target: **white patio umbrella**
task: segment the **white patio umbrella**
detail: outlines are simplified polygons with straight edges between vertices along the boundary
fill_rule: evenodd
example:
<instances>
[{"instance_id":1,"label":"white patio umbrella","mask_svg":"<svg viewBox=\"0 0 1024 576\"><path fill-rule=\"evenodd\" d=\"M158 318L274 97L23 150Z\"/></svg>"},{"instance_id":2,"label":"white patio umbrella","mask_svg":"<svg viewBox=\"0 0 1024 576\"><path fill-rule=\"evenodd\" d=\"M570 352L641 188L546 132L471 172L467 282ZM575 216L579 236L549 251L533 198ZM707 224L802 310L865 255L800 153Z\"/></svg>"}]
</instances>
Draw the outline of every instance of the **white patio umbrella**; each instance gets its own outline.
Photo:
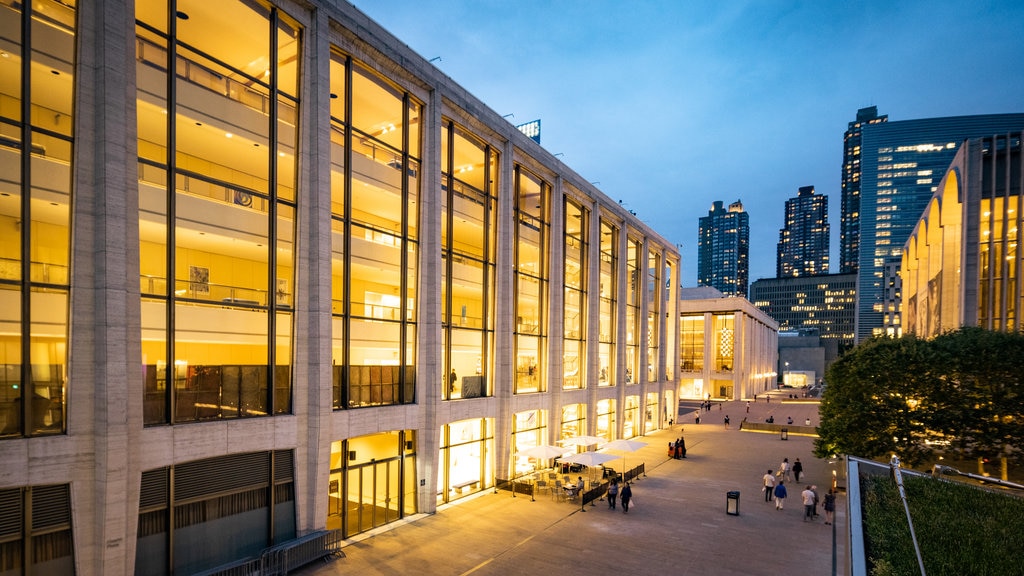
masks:
<instances>
[{"instance_id":1,"label":"white patio umbrella","mask_svg":"<svg viewBox=\"0 0 1024 576\"><path fill-rule=\"evenodd\" d=\"M587 446L601 443L606 441L606 439L602 437L584 435L574 437L561 440L560 442L566 445L582 445Z\"/></svg>"},{"instance_id":2,"label":"white patio umbrella","mask_svg":"<svg viewBox=\"0 0 1024 576\"><path fill-rule=\"evenodd\" d=\"M562 459L559 461L579 464L588 467L595 467L618 458L614 455L597 452L582 452Z\"/></svg>"},{"instance_id":3,"label":"white patio umbrella","mask_svg":"<svg viewBox=\"0 0 1024 576\"><path fill-rule=\"evenodd\" d=\"M517 452L518 455L530 458L547 459L559 457L566 452L566 448L557 446L547 445L537 445Z\"/></svg>"},{"instance_id":4,"label":"white patio umbrella","mask_svg":"<svg viewBox=\"0 0 1024 576\"><path fill-rule=\"evenodd\" d=\"M609 450L621 452L634 452L639 449L648 445L648 443L634 440L620 439L609 442L603 447ZM623 472L626 472L625 455L623 455Z\"/></svg>"}]
</instances>

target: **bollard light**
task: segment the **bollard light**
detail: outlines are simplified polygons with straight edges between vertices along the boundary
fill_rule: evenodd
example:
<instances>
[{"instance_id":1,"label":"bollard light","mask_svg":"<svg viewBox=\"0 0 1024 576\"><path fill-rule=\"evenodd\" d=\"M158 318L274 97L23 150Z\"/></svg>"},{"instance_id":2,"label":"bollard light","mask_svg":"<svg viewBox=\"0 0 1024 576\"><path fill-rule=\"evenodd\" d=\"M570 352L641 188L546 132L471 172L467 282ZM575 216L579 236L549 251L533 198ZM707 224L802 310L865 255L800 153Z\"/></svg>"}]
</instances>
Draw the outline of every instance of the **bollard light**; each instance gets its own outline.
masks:
<instances>
[{"instance_id":1,"label":"bollard light","mask_svg":"<svg viewBox=\"0 0 1024 576\"><path fill-rule=\"evenodd\" d=\"M739 516L739 505L740 491L727 491L727 498L726 511L727 515L732 515Z\"/></svg>"}]
</instances>

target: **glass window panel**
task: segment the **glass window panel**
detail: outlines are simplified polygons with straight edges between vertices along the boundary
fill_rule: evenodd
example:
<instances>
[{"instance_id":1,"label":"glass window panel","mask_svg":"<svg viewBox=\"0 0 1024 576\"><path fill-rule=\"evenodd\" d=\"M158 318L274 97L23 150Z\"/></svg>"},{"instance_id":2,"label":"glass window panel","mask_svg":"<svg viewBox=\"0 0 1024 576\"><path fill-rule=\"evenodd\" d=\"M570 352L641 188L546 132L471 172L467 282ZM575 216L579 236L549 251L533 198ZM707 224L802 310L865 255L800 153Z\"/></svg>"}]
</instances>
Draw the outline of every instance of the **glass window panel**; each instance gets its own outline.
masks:
<instances>
[{"instance_id":1,"label":"glass window panel","mask_svg":"<svg viewBox=\"0 0 1024 576\"><path fill-rule=\"evenodd\" d=\"M542 320L540 295L541 285L540 281L535 278L520 275L517 279L517 291L516 295L517 301L516 311L517 315L517 333L526 334L541 334L542 330L541 324Z\"/></svg>"},{"instance_id":2,"label":"glass window panel","mask_svg":"<svg viewBox=\"0 0 1024 576\"><path fill-rule=\"evenodd\" d=\"M409 140L408 152L412 157L420 158L421 123L420 119L421 111L421 107L419 103L410 100L408 106L409 128L408 126L409 135L408 142Z\"/></svg>"},{"instance_id":3,"label":"glass window panel","mask_svg":"<svg viewBox=\"0 0 1024 576\"><path fill-rule=\"evenodd\" d=\"M175 312L175 361L173 367L175 404L174 419L178 422L267 415L269 342L267 311L178 303Z\"/></svg>"},{"instance_id":4,"label":"glass window panel","mask_svg":"<svg viewBox=\"0 0 1024 576\"><path fill-rule=\"evenodd\" d=\"M276 246L277 268L275 291L275 301L278 306L293 307L294 303L295 270L294 263L295 209L285 204L278 204L277 242Z\"/></svg>"},{"instance_id":5,"label":"glass window panel","mask_svg":"<svg viewBox=\"0 0 1024 576\"><path fill-rule=\"evenodd\" d=\"M300 41L300 26L278 10L279 19L277 33L277 73L276 82L278 89L284 93L293 97L298 96L298 82L300 75L299 67L301 50Z\"/></svg>"},{"instance_id":6,"label":"glass window panel","mask_svg":"<svg viewBox=\"0 0 1024 576\"><path fill-rule=\"evenodd\" d=\"M33 192L31 232L30 244L31 260L30 281L35 282L67 285L69 281L69 229L70 207L66 193L57 198L51 193L34 187ZM50 198L54 201L36 200L39 196ZM33 181L39 180L41 175L33 173Z\"/></svg>"},{"instance_id":7,"label":"glass window panel","mask_svg":"<svg viewBox=\"0 0 1024 576\"><path fill-rule=\"evenodd\" d=\"M585 350L583 342L575 340L567 340L564 342L563 361L563 388L568 389L580 389L585 388Z\"/></svg>"},{"instance_id":8,"label":"glass window panel","mask_svg":"<svg viewBox=\"0 0 1024 576\"><path fill-rule=\"evenodd\" d=\"M33 4L34 17L32 23L32 64L31 81L32 125L65 136L71 136L73 132L73 102L75 46L75 9L71 6L50 0L35 0ZM17 22L19 19L6 21Z\"/></svg>"},{"instance_id":9,"label":"glass window panel","mask_svg":"<svg viewBox=\"0 0 1024 576\"><path fill-rule=\"evenodd\" d=\"M258 3L239 0L229 0L213 3L202 0L177 0L176 8L178 12L177 31L179 41L196 50L212 56L249 77L264 82L269 81L270 55L270 30L268 9Z\"/></svg>"},{"instance_id":10,"label":"glass window panel","mask_svg":"<svg viewBox=\"0 0 1024 576\"><path fill-rule=\"evenodd\" d=\"M615 376L615 345L608 343L599 343L599 361L598 386L614 386L616 381Z\"/></svg>"},{"instance_id":11,"label":"glass window panel","mask_svg":"<svg viewBox=\"0 0 1024 576\"><path fill-rule=\"evenodd\" d=\"M451 295L452 303L450 323L454 326L478 328L483 328L484 314L484 270L483 263L466 258L457 258L452 263Z\"/></svg>"},{"instance_id":12,"label":"glass window panel","mask_svg":"<svg viewBox=\"0 0 1024 576\"><path fill-rule=\"evenodd\" d=\"M221 204L182 193L177 193L177 209L175 293L180 297L252 306L266 306L268 302L268 220L265 214L259 213L242 206Z\"/></svg>"},{"instance_id":13,"label":"glass window panel","mask_svg":"<svg viewBox=\"0 0 1024 576\"><path fill-rule=\"evenodd\" d=\"M518 335L516 339L516 393L540 392L542 381L540 373L542 364L540 346L543 339L533 336Z\"/></svg>"},{"instance_id":14,"label":"glass window panel","mask_svg":"<svg viewBox=\"0 0 1024 576\"><path fill-rule=\"evenodd\" d=\"M584 339L584 329L585 300L583 292L566 287L564 296L565 300L564 305L564 337L571 339Z\"/></svg>"},{"instance_id":15,"label":"glass window panel","mask_svg":"<svg viewBox=\"0 0 1024 576\"><path fill-rule=\"evenodd\" d=\"M143 299L141 309L142 341L141 339L144 395L143 401L145 425L163 424L167 422L167 382L168 372L167 357L166 300Z\"/></svg>"},{"instance_id":16,"label":"glass window panel","mask_svg":"<svg viewBox=\"0 0 1024 576\"><path fill-rule=\"evenodd\" d=\"M418 260L418 244L410 241L407 245L406 278L406 320L410 322L415 322L416 318L416 291L418 284L417 264Z\"/></svg>"},{"instance_id":17,"label":"glass window panel","mask_svg":"<svg viewBox=\"0 0 1024 576\"><path fill-rule=\"evenodd\" d=\"M30 301L31 311L31 332L29 345L31 368L31 390L25 390L24 395L32 394L29 406L29 420L27 428L30 434L62 433L64 425L67 333L68 292L50 289L45 291L33 290Z\"/></svg>"},{"instance_id":18,"label":"glass window panel","mask_svg":"<svg viewBox=\"0 0 1024 576\"><path fill-rule=\"evenodd\" d=\"M21 378L22 352L21 293L18 286L0 283L0 351L2 355L0 359L0 436L21 435L21 400L22 386Z\"/></svg>"},{"instance_id":19,"label":"glass window panel","mask_svg":"<svg viewBox=\"0 0 1024 576\"><path fill-rule=\"evenodd\" d=\"M298 105L292 100L283 97L279 99L278 110L279 114L277 135L278 139L277 154L277 194L280 199L294 201L297 184L296 176L297 148L297 132L295 112Z\"/></svg>"},{"instance_id":20,"label":"glass window panel","mask_svg":"<svg viewBox=\"0 0 1024 576\"><path fill-rule=\"evenodd\" d=\"M373 146L371 141L359 136L359 142L355 142L358 154L353 154L352 163L351 217L353 221L363 223L389 232L400 233L404 203L402 199L401 156L397 152Z\"/></svg>"},{"instance_id":21,"label":"glass window panel","mask_svg":"<svg viewBox=\"0 0 1024 576\"><path fill-rule=\"evenodd\" d=\"M0 102L0 117L11 119L17 123L21 123L22 81L23 43L21 35L22 3L10 2L0 3L0 21L7 24L0 29L0 38L3 42L4 50L8 57L0 58ZM0 123L0 132L5 138L9 136L12 128Z\"/></svg>"},{"instance_id":22,"label":"glass window panel","mask_svg":"<svg viewBox=\"0 0 1024 576\"><path fill-rule=\"evenodd\" d=\"M330 108L332 118L342 123L346 122L345 108L346 98L346 68L347 56L336 52L332 52L330 66Z\"/></svg>"},{"instance_id":23,"label":"glass window panel","mask_svg":"<svg viewBox=\"0 0 1024 576\"><path fill-rule=\"evenodd\" d=\"M138 156L166 165L167 159L167 135L168 113L166 74L168 67L167 60L168 56L165 39L139 26L136 30L136 60L137 104L136 117L139 145Z\"/></svg>"},{"instance_id":24,"label":"glass window panel","mask_svg":"<svg viewBox=\"0 0 1024 576\"><path fill-rule=\"evenodd\" d=\"M483 396L487 395L487 385L484 370L484 332L473 330L452 329L450 333L451 349L451 356L450 367L448 371L448 393L451 398L463 398Z\"/></svg>"},{"instance_id":25,"label":"glass window panel","mask_svg":"<svg viewBox=\"0 0 1024 576\"><path fill-rule=\"evenodd\" d=\"M291 412L291 382L293 318L291 312L277 312L276 319L274 390L274 414L285 414Z\"/></svg>"},{"instance_id":26,"label":"glass window panel","mask_svg":"<svg viewBox=\"0 0 1024 576\"><path fill-rule=\"evenodd\" d=\"M331 191L331 210L332 214L343 217L345 216L345 193L346 187L344 173L345 165L344 128L337 123L332 121L331 126L331 177L330 181Z\"/></svg>"},{"instance_id":27,"label":"glass window panel","mask_svg":"<svg viewBox=\"0 0 1024 576\"><path fill-rule=\"evenodd\" d=\"M396 150L402 150L402 94L397 90L365 69L357 66L352 69L352 126Z\"/></svg>"},{"instance_id":28,"label":"glass window panel","mask_svg":"<svg viewBox=\"0 0 1024 576\"><path fill-rule=\"evenodd\" d=\"M453 228L452 249L457 252L481 258L485 257L486 235L488 231L486 227L486 213L488 198L480 192L456 182L453 200Z\"/></svg>"},{"instance_id":29,"label":"glass window panel","mask_svg":"<svg viewBox=\"0 0 1024 576\"><path fill-rule=\"evenodd\" d=\"M405 204L407 222L406 229L406 236L410 239L414 240L418 238L419 194L419 176L420 167L419 162L410 159L408 166L408 186Z\"/></svg>"},{"instance_id":30,"label":"glass window panel","mask_svg":"<svg viewBox=\"0 0 1024 576\"><path fill-rule=\"evenodd\" d=\"M380 319L401 320L400 274L401 262L400 238L353 225L351 244L351 307L353 315Z\"/></svg>"},{"instance_id":31,"label":"glass window panel","mask_svg":"<svg viewBox=\"0 0 1024 576\"><path fill-rule=\"evenodd\" d=\"M168 29L167 22L168 9L166 0L136 0L134 8L136 19L145 23L153 27L162 32L166 33Z\"/></svg>"},{"instance_id":32,"label":"glass window panel","mask_svg":"<svg viewBox=\"0 0 1024 576\"><path fill-rule=\"evenodd\" d=\"M351 323L351 335L349 374L349 407L356 407L395 404L399 403L400 363L401 340L400 335L401 323L353 319Z\"/></svg>"}]
</instances>

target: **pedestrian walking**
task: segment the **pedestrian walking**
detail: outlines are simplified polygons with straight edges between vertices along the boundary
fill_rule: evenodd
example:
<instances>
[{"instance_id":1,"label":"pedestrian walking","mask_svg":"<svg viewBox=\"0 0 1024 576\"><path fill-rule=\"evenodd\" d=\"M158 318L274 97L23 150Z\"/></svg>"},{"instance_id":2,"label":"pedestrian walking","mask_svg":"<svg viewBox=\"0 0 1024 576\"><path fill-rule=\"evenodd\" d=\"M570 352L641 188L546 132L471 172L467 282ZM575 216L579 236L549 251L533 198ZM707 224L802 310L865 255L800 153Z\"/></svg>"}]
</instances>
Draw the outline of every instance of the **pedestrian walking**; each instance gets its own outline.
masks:
<instances>
[{"instance_id":1,"label":"pedestrian walking","mask_svg":"<svg viewBox=\"0 0 1024 576\"><path fill-rule=\"evenodd\" d=\"M730 427L730 419L728 415L724 415L724 425L725 429L729 429Z\"/></svg>"},{"instance_id":2,"label":"pedestrian walking","mask_svg":"<svg viewBox=\"0 0 1024 576\"><path fill-rule=\"evenodd\" d=\"M617 478L613 478L610 483L609 487L607 491L607 496L610 509L615 509L617 496L619 492L619 487Z\"/></svg>"},{"instance_id":3,"label":"pedestrian walking","mask_svg":"<svg viewBox=\"0 0 1024 576\"><path fill-rule=\"evenodd\" d=\"M700 412L699 410L695 412L695 424L699 424L700 422Z\"/></svg>"},{"instance_id":4,"label":"pedestrian walking","mask_svg":"<svg viewBox=\"0 0 1024 576\"><path fill-rule=\"evenodd\" d=\"M780 480L789 480L791 471L790 462L789 464L788 458L784 458L783 462L780 465L779 470Z\"/></svg>"},{"instance_id":5,"label":"pedestrian walking","mask_svg":"<svg viewBox=\"0 0 1024 576\"><path fill-rule=\"evenodd\" d=\"M679 440L680 450L680 457L684 459L687 457L686 454L687 453L685 441L685 437L680 436Z\"/></svg>"},{"instance_id":6,"label":"pedestrian walking","mask_svg":"<svg viewBox=\"0 0 1024 576\"><path fill-rule=\"evenodd\" d=\"M796 482L799 483L801 474L803 470L802 464L798 458L796 458L792 466L792 471Z\"/></svg>"},{"instance_id":7,"label":"pedestrian walking","mask_svg":"<svg viewBox=\"0 0 1024 576\"><path fill-rule=\"evenodd\" d=\"M629 481L627 481L621 490L620 495L621 502L624 513L628 513L628 509L630 501L632 498L632 493Z\"/></svg>"},{"instance_id":8,"label":"pedestrian walking","mask_svg":"<svg viewBox=\"0 0 1024 576\"><path fill-rule=\"evenodd\" d=\"M746 403L746 413L750 414L749 413L750 407L750 403L748 400Z\"/></svg>"},{"instance_id":9,"label":"pedestrian walking","mask_svg":"<svg viewBox=\"0 0 1024 576\"><path fill-rule=\"evenodd\" d=\"M775 498L775 506L776 510L783 510L783 505L784 501L787 496L787 491L783 480L779 480L777 484L774 489L773 493Z\"/></svg>"},{"instance_id":10,"label":"pedestrian walking","mask_svg":"<svg viewBox=\"0 0 1024 576\"><path fill-rule=\"evenodd\" d=\"M801 493L802 500L804 507L804 522L813 520L813 512L815 499L815 495L810 485L807 485L805 489Z\"/></svg>"},{"instance_id":11,"label":"pedestrian walking","mask_svg":"<svg viewBox=\"0 0 1024 576\"><path fill-rule=\"evenodd\" d=\"M815 519L818 517L818 507L820 499L819 497L818 490L816 485L811 485L811 491L813 492L814 498L813 506L812 511L812 518Z\"/></svg>"},{"instance_id":12,"label":"pedestrian walking","mask_svg":"<svg viewBox=\"0 0 1024 576\"><path fill-rule=\"evenodd\" d=\"M772 500L773 493L776 483L775 477L771 469L768 469L766 473L762 478L763 486L762 490L765 496L765 502L771 502Z\"/></svg>"},{"instance_id":13,"label":"pedestrian walking","mask_svg":"<svg viewBox=\"0 0 1024 576\"><path fill-rule=\"evenodd\" d=\"M828 525L832 525L835 506L835 491L831 488L826 494L824 498L825 524Z\"/></svg>"}]
</instances>

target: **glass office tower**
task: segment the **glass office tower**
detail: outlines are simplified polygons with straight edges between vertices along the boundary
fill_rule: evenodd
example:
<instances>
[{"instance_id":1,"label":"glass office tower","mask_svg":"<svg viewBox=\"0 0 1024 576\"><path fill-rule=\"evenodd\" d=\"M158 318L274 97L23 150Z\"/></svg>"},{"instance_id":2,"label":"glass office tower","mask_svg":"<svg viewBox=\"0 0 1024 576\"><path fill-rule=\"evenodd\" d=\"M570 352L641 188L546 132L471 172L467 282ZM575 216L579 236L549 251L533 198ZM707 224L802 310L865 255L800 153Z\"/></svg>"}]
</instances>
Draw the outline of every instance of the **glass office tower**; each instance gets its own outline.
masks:
<instances>
[{"instance_id":1,"label":"glass office tower","mask_svg":"<svg viewBox=\"0 0 1024 576\"><path fill-rule=\"evenodd\" d=\"M749 216L743 209L742 203L738 201L733 203L726 209L721 201L715 201L707 216L699 218L698 259L698 285L714 287L724 294L746 296L748 287L749 267Z\"/></svg>"},{"instance_id":2,"label":"glass office tower","mask_svg":"<svg viewBox=\"0 0 1024 576\"><path fill-rule=\"evenodd\" d=\"M844 135L844 147L841 185L840 274L857 272L858 261L860 224L861 162L861 137L863 129L866 125L887 122L888 115L878 115L876 105L858 110L855 121L848 123L848 128Z\"/></svg>"},{"instance_id":3,"label":"glass office tower","mask_svg":"<svg viewBox=\"0 0 1024 576\"><path fill-rule=\"evenodd\" d=\"M968 138L988 136L1021 129L1024 124L1024 113L937 118L868 124L862 130L859 274L857 291L856 336L857 341L885 333L884 316L889 305L885 300L885 266L900 260L902 249L960 145Z\"/></svg>"},{"instance_id":4,"label":"glass office tower","mask_svg":"<svg viewBox=\"0 0 1024 576\"><path fill-rule=\"evenodd\" d=\"M829 242L830 226L828 222L828 197L816 193L813 186L799 187L798 197L788 199L785 204L784 228L780 230L777 257L776 278L827 274L829 269Z\"/></svg>"}]
</instances>

